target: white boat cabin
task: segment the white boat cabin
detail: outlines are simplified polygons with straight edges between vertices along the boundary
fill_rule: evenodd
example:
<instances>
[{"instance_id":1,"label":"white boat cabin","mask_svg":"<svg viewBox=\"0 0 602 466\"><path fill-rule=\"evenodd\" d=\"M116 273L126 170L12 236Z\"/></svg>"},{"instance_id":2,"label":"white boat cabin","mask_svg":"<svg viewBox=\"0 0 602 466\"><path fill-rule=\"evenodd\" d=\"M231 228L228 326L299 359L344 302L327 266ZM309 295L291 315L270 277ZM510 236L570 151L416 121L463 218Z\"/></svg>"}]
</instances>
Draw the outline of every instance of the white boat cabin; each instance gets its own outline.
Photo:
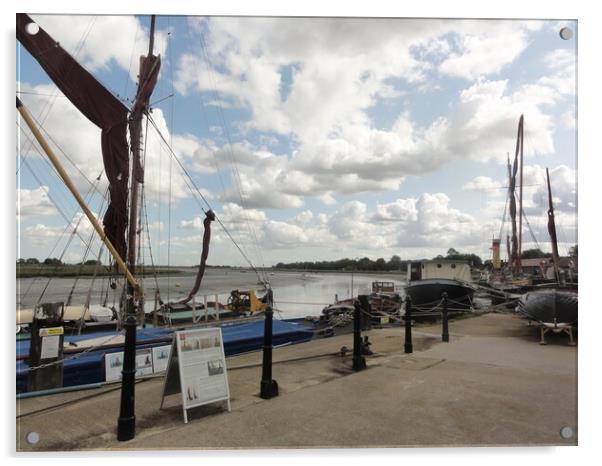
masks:
<instances>
[{"instance_id":1,"label":"white boat cabin","mask_svg":"<svg viewBox=\"0 0 602 466\"><path fill-rule=\"evenodd\" d=\"M409 262L407 268L407 282L428 279L446 279L457 280L465 282L472 282L471 269L468 261L448 260L436 260Z\"/></svg>"}]
</instances>

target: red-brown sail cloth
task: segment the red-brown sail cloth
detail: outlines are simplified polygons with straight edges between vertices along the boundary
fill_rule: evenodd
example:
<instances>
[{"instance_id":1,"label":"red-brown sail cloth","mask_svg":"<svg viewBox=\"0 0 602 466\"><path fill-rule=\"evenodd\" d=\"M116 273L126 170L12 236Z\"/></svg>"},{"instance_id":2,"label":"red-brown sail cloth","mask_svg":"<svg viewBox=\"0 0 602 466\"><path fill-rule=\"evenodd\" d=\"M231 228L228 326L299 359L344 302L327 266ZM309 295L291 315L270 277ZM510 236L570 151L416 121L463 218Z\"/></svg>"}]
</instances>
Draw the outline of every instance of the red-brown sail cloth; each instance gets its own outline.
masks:
<instances>
[{"instance_id":1,"label":"red-brown sail cloth","mask_svg":"<svg viewBox=\"0 0 602 466\"><path fill-rule=\"evenodd\" d=\"M211 232L211 222L215 220L215 216L214 211L210 210L206 212L206 217L204 220L204 230L202 251L200 264L195 283L189 295L178 303L184 304L189 302L199 290L206 266L206 261L208 256Z\"/></svg>"},{"instance_id":2,"label":"red-brown sail cloth","mask_svg":"<svg viewBox=\"0 0 602 466\"><path fill-rule=\"evenodd\" d=\"M85 117L101 129L101 147L106 175L109 181L110 201L103 220L105 234L123 258L126 250L125 232L128 224L127 211L129 156L126 134L128 109L72 57L50 36L41 28L34 34L28 32L26 28L31 23L36 23L26 14L18 13L16 17L16 34L19 41L38 62L59 89Z\"/></svg>"}]
</instances>

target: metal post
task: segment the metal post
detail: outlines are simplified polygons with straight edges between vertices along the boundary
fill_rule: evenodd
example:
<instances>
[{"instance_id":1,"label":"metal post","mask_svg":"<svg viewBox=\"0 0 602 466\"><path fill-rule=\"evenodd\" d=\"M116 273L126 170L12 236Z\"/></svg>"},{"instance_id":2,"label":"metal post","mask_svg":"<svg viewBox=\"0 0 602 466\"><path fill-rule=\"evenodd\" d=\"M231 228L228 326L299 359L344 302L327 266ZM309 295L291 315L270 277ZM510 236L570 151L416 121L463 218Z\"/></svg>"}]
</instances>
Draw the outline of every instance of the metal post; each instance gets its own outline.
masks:
<instances>
[{"instance_id":1,"label":"metal post","mask_svg":"<svg viewBox=\"0 0 602 466\"><path fill-rule=\"evenodd\" d=\"M445 291L442 294L443 305L442 318L442 342L449 342L448 316L448 295Z\"/></svg>"},{"instance_id":2,"label":"metal post","mask_svg":"<svg viewBox=\"0 0 602 466\"><path fill-rule=\"evenodd\" d=\"M365 359L362 355L361 322L361 314L362 310L359 302L355 300L354 305L354 318L353 341L353 365L352 367L354 371L359 371L366 368L366 363Z\"/></svg>"},{"instance_id":3,"label":"metal post","mask_svg":"<svg viewBox=\"0 0 602 466\"><path fill-rule=\"evenodd\" d=\"M158 288L155 292L154 312L153 313L153 326L156 327L158 326L158 314L159 308L158 306L160 297Z\"/></svg>"},{"instance_id":4,"label":"metal post","mask_svg":"<svg viewBox=\"0 0 602 466\"><path fill-rule=\"evenodd\" d=\"M272 379L272 329L273 311L270 305L265 310L264 331L263 358L262 371L262 379L260 385L260 397L263 399L269 399L278 395L278 385L276 381Z\"/></svg>"},{"instance_id":5,"label":"metal post","mask_svg":"<svg viewBox=\"0 0 602 466\"><path fill-rule=\"evenodd\" d=\"M408 295L406 298L406 310L404 318L405 318L405 340L404 351L406 354L413 353L413 349L411 328L411 324L412 310L411 299Z\"/></svg>"},{"instance_id":6,"label":"metal post","mask_svg":"<svg viewBox=\"0 0 602 466\"><path fill-rule=\"evenodd\" d=\"M127 305L128 313L124 326L126 330L124 352L124 360L122 372L121 402L120 409L120 415L118 421L118 441L126 441L135 437L135 377L136 369L135 365L136 347L136 328L137 324L134 309L134 305L133 296L129 296Z\"/></svg>"},{"instance_id":7,"label":"metal post","mask_svg":"<svg viewBox=\"0 0 602 466\"><path fill-rule=\"evenodd\" d=\"M219 321L220 318L219 315L218 296L216 293L215 298L215 319Z\"/></svg>"}]
</instances>

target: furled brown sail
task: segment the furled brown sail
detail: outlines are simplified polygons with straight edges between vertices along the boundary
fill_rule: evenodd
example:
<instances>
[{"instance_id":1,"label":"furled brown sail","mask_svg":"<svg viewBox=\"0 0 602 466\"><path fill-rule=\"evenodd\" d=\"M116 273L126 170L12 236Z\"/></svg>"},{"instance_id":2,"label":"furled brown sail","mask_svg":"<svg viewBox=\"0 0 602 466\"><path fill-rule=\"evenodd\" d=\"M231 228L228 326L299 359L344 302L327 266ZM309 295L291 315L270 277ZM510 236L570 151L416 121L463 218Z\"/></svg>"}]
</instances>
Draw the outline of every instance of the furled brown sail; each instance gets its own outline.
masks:
<instances>
[{"instance_id":1,"label":"furled brown sail","mask_svg":"<svg viewBox=\"0 0 602 466\"><path fill-rule=\"evenodd\" d=\"M214 211L210 210L206 212L206 217L204 220L204 227L203 244L200 264L195 283L191 291L186 298L185 298L179 302L183 304L188 303L198 291L203 277L206 265L206 261L208 256L211 232L211 222L215 220L215 216Z\"/></svg>"},{"instance_id":2,"label":"furled brown sail","mask_svg":"<svg viewBox=\"0 0 602 466\"><path fill-rule=\"evenodd\" d=\"M516 218L517 210L515 194L516 182L516 178L518 167L518 155L515 155L513 166L510 172L509 187L509 202L510 206L509 210L510 214L512 231L511 238L510 261L510 265L516 272L518 268L518 249L517 226Z\"/></svg>"},{"instance_id":3,"label":"furled brown sail","mask_svg":"<svg viewBox=\"0 0 602 466\"><path fill-rule=\"evenodd\" d=\"M16 31L18 40L38 62L61 91L85 117L101 129L101 146L105 170L110 186L110 201L103 221L105 233L122 258L125 257L126 249L125 232L128 224L127 211L129 156L126 135L128 109L73 58L50 36L41 28L34 34L27 31L27 26L35 22L26 14L16 14Z\"/></svg>"},{"instance_id":4,"label":"furled brown sail","mask_svg":"<svg viewBox=\"0 0 602 466\"><path fill-rule=\"evenodd\" d=\"M548 218L548 230L551 242L554 267L557 280L560 281L559 268L559 258L557 240L557 235L555 223L555 219L552 195L548 168L546 168L546 172L548 193L548 199L549 207L547 212Z\"/></svg>"}]
</instances>

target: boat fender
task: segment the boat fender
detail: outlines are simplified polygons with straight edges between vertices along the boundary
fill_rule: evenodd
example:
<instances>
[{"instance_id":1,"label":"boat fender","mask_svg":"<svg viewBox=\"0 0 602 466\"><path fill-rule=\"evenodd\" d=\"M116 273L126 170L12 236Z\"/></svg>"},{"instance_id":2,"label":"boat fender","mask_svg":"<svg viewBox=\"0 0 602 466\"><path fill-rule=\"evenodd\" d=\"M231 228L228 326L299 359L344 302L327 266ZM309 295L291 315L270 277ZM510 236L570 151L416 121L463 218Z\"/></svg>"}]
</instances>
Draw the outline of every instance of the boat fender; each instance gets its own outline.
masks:
<instances>
[{"instance_id":1,"label":"boat fender","mask_svg":"<svg viewBox=\"0 0 602 466\"><path fill-rule=\"evenodd\" d=\"M373 351L369 349L372 343L369 341L368 336L364 336L364 340L361 344L361 354L364 355L373 355Z\"/></svg>"}]
</instances>

